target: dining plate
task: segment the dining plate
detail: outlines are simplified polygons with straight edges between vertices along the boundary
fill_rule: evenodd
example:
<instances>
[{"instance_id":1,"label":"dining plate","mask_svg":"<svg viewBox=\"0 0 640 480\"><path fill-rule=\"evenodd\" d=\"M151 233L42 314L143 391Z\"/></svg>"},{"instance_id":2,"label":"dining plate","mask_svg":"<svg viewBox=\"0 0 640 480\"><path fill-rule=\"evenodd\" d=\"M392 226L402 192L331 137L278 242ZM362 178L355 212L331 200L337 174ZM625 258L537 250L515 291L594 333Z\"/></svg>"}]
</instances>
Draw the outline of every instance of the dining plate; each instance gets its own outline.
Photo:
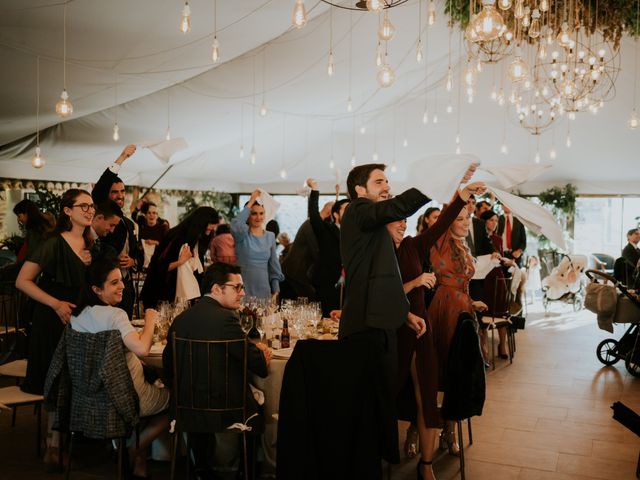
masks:
<instances>
[{"instance_id":1,"label":"dining plate","mask_svg":"<svg viewBox=\"0 0 640 480\"><path fill-rule=\"evenodd\" d=\"M293 351L293 347L290 348L280 349L272 351L272 358L283 359L289 359Z\"/></svg>"}]
</instances>

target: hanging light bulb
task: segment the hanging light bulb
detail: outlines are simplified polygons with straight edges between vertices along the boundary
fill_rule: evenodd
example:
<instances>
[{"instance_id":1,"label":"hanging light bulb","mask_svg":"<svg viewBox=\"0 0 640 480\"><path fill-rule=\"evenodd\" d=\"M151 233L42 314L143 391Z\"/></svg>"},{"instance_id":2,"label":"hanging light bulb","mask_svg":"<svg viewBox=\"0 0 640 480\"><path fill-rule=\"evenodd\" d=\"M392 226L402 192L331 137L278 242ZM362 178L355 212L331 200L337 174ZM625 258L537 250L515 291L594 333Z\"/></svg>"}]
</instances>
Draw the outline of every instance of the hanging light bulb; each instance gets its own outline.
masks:
<instances>
[{"instance_id":1,"label":"hanging light bulb","mask_svg":"<svg viewBox=\"0 0 640 480\"><path fill-rule=\"evenodd\" d=\"M329 163L329 167L330 169L334 169L335 167L335 163L333 158L331 158Z\"/></svg>"},{"instance_id":2,"label":"hanging light bulb","mask_svg":"<svg viewBox=\"0 0 640 480\"><path fill-rule=\"evenodd\" d=\"M469 87L471 87L475 85L477 81L477 75L476 71L470 63L468 61L466 72L465 70L464 78L465 84Z\"/></svg>"},{"instance_id":3,"label":"hanging light bulb","mask_svg":"<svg viewBox=\"0 0 640 480\"><path fill-rule=\"evenodd\" d=\"M219 42L216 36L214 39L212 45L212 59L213 63L218 63L220 59L219 46Z\"/></svg>"},{"instance_id":4,"label":"hanging light bulb","mask_svg":"<svg viewBox=\"0 0 640 480\"><path fill-rule=\"evenodd\" d=\"M364 125L362 125L359 130L360 133L364 135L366 132L366 126Z\"/></svg>"},{"instance_id":5,"label":"hanging light bulb","mask_svg":"<svg viewBox=\"0 0 640 480\"><path fill-rule=\"evenodd\" d=\"M563 47L567 47L569 46L571 41L571 37L569 29L569 26L567 22L563 22L561 26L561 30L558 35L557 40L559 45Z\"/></svg>"},{"instance_id":6,"label":"hanging light bulb","mask_svg":"<svg viewBox=\"0 0 640 480\"><path fill-rule=\"evenodd\" d=\"M520 48L516 48L515 57L511 63L508 68L508 73L510 78L513 82L517 82L521 81L527 77L529 71L529 67L526 62L522 58L522 52Z\"/></svg>"},{"instance_id":7,"label":"hanging light bulb","mask_svg":"<svg viewBox=\"0 0 640 480\"><path fill-rule=\"evenodd\" d=\"M417 44L416 51L416 59L417 63L421 63L423 59L422 44L421 39L419 39Z\"/></svg>"},{"instance_id":8,"label":"hanging light bulb","mask_svg":"<svg viewBox=\"0 0 640 480\"><path fill-rule=\"evenodd\" d=\"M395 159L392 163L390 170L391 170L391 173L396 173L397 171L397 167L395 161Z\"/></svg>"},{"instance_id":9,"label":"hanging light bulb","mask_svg":"<svg viewBox=\"0 0 640 480\"><path fill-rule=\"evenodd\" d=\"M540 60L544 60L547 56L547 47L546 47L544 42L540 42L539 45L538 53L538 57Z\"/></svg>"},{"instance_id":10,"label":"hanging light bulb","mask_svg":"<svg viewBox=\"0 0 640 480\"><path fill-rule=\"evenodd\" d=\"M268 111L266 104L264 99L263 99L259 112L259 113L261 117L265 117L267 115Z\"/></svg>"},{"instance_id":11,"label":"hanging light bulb","mask_svg":"<svg viewBox=\"0 0 640 480\"><path fill-rule=\"evenodd\" d=\"M366 3L367 10L370 12L376 13L380 13L383 9L384 8L384 4L383 0L367 0Z\"/></svg>"},{"instance_id":12,"label":"hanging light bulb","mask_svg":"<svg viewBox=\"0 0 640 480\"><path fill-rule=\"evenodd\" d=\"M170 127L167 127L165 135L165 139L168 141L171 140L171 134Z\"/></svg>"},{"instance_id":13,"label":"hanging light bulb","mask_svg":"<svg viewBox=\"0 0 640 480\"><path fill-rule=\"evenodd\" d=\"M459 145L461 140L459 132L456 133L455 141L456 145Z\"/></svg>"},{"instance_id":14,"label":"hanging light bulb","mask_svg":"<svg viewBox=\"0 0 640 480\"><path fill-rule=\"evenodd\" d=\"M60 99L56 104L55 109L57 115L62 118L66 118L72 115L73 111L73 106L69 98L67 91L64 89L61 94Z\"/></svg>"},{"instance_id":15,"label":"hanging light bulb","mask_svg":"<svg viewBox=\"0 0 640 480\"><path fill-rule=\"evenodd\" d=\"M372 155L372 158L373 162L377 162L379 158L377 151L374 151Z\"/></svg>"},{"instance_id":16,"label":"hanging light bulb","mask_svg":"<svg viewBox=\"0 0 640 480\"><path fill-rule=\"evenodd\" d=\"M350 162L351 166L355 166L356 164L356 157L355 153L352 153L351 159Z\"/></svg>"},{"instance_id":17,"label":"hanging light bulb","mask_svg":"<svg viewBox=\"0 0 640 480\"><path fill-rule=\"evenodd\" d=\"M545 12L549 10L549 0L541 0L539 4L539 8L541 12Z\"/></svg>"},{"instance_id":18,"label":"hanging light bulb","mask_svg":"<svg viewBox=\"0 0 640 480\"><path fill-rule=\"evenodd\" d=\"M255 165L256 161L256 156L257 158L256 152L255 145L253 145L251 150L250 157L250 161L251 165Z\"/></svg>"},{"instance_id":19,"label":"hanging light bulb","mask_svg":"<svg viewBox=\"0 0 640 480\"><path fill-rule=\"evenodd\" d=\"M348 112L352 112L353 108L352 104L352 100L350 96L348 97L347 106L347 110Z\"/></svg>"},{"instance_id":20,"label":"hanging light bulb","mask_svg":"<svg viewBox=\"0 0 640 480\"><path fill-rule=\"evenodd\" d=\"M434 124L437 124L439 121L437 113L435 113L433 117L433 120L432 120Z\"/></svg>"},{"instance_id":21,"label":"hanging light bulb","mask_svg":"<svg viewBox=\"0 0 640 480\"><path fill-rule=\"evenodd\" d=\"M461 149L460 145L458 145L455 150L455 153L459 155L461 154Z\"/></svg>"},{"instance_id":22,"label":"hanging light bulb","mask_svg":"<svg viewBox=\"0 0 640 480\"><path fill-rule=\"evenodd\" d=\"M524 12L524 16L522 20L522 25L524 28L528 28L530 25L530 7L526 6Z\"/></svg>"},{"instance_id":23,"label":"hanging light bulb","mask_svg":"<svg viewBox=\"0 0 640 480\"><path fill-rule=\"evenodd\" d=\"M449 103L446 108L446 112L449 114L450 114L454 111L453 110L451 103Z\"/></svg>"},{"instance_id":24,"label":"hanging light bulb","mask_svg":"<svg viewBox=\"0 0 640 480\"><path fill-rule=\"evenodd\" d=\"M190 30L190 18L191 12L190 7L187 0L185 3L181 13L180 30L183 34L187 34Z\"/></svg>"},{"instance_id":25,"label":"hanging light bulb","mask_svg":"<svg viewBox=\"0 0 640 480\"><path fill-rule=\"evenodd\" d=\"M571 120L575 120L576 118L575 112L571 111L573 112L569 112L568 118Z\"/></svg>"},{"instance_id":26,"label":"hanging light bulb","mask_svg":"<svg viewBox=\"0 0 640 480\"><path fill-rule=\"evenodd\" d=\"M539 9L534 9L531 15L531 24L529 28L528 33L529 37L534 38L538 38L540 35L540 17L541 15Z\"/></svg>"},{"instance_id":27,"label":"hanging light bulb","mask_svg":"<svg viewBox=\"0 0 640 480\"><path fill-rule=\"evenodd\" d=\"M639 119L635 108L634 108L627 123L628 127L633 130L635 130L640 124L640 119Z\"/></svg>"},{"instance_id":28,"label":"hanging light bulb","mask_svg":"<svg viewBox=\"0 0 640 480\"><path fill-rule=\"evenodd\" d=\"M553 160L556 159L557 155L557 153L554 147L552 147L549 153L549 158Z\"/></svg>"},{"instance_id":29,"label":"hanging light bulb","mask_svg":"<svg viewBox=\"0 0 640 480\"><path fill-rule=\"evenodd\" d=\"M433 0L430 0L430 1L428 9L428 25L432 27L435 23L436 19L436 9L435 4Z\"/></svg>"},{"instance_id":30,"label":"hanging light bulb","mask_svg":"<svg viewBox=\"0 0 640 480\"><path fill-rule=\"evenodd\" d=\"M571 134L567 134L567 136L565 144L567 148L570 148L572 145L572 141L570 135Z\"/></svg>"},{"instance_id":31,"label":"hanging light bulb","mask_svg":"<svg viewBox=\"0 0 640 480\"><path fill-rule=\"evenodd\" d=\"M422 123L426 125L428 122L428 112L426 108L425 108L422 119Z\"/></svg>"},{"instance_id":32,"label":"hanging light bulb","mask_svg":"<svg viewBox=\"0 0 640 480\"><path fill-rule=\"evenodd\" d=\"M525 13L524 0L516 0L514 11L514 17L518 19L522 19L525 15Z\"/></svg>"},{"instance_id":33,"label":"hanging light bulb","mask_svg":"<svg viewBox=\"0 0 640 480\"><path fill-rule=\"evenodd\" d=\"M536 153L534 157L534 162L537 164L541 163L540 162L540 155L538 151L536 151Z\"/></svg>"},{"instance_id":34,"label":"hanging light bulb","mask_svg":"<svg viewBox=\"0 0 640 480\"><path fill-rule=\"evenodd\" d=\"M391 22L388 16L388 12L385 12L384 19L378 31L378 37L380 41L388 41L392 40L395 34L395 26Z\"/></svg>"},{"instance_id":35,"label":"hanging light bulb","mask_svg":"<svg viewBox=\"0 0 640 480\"><path fill-rule=\"evenodd\" d=\"M405 137L403 141L403 147L406 147L404 148L408 147L408 139Z\"/></svg>"},{"instance_id":36,"label":"hanging light bulb","mask_svg":"<svg viewBox=\"0 0 640 480\"><path fill-rule=\"evenodd\" d=\"M477 16L474 22L474 29L480 41L491 41L497 39L502 34L505 24L501 15L495 7L495 0L482 0L482 10Z\"/></svg>"},{"instance_id":37,"label":"hanging light bulb","mask_svg":"<svg viewBox=\"0 0 640 480\"><path fill-rule=\"evenodd\" d=\"M334 61L332 52L329 53L327 68L327 73L330 78L334 75L335 71Z\"/></svg>"},{"instance_id":38,"label":"hanging light bulb","mask_svg":"<svg viewBox=\"0 0 640 480\"><path fill-rule=\"evenodd\" d=\"M40 146L36 146L34 155L32 158L32 167L38 169L42 168L45 164L45 160L44 159L41 155L41 150Z\"/></svg>"},{"instance_id":39,"label":"hanging light bulb","mask_svg":"<svg viewBox=\"0 0 640 480\"><path fill-rule=\"evenodd\" d=\"M505 141L503 143L500 148L500 152L505 155L508 154L508 146Z\"/></svg>"},{"instance_id":40,"label":"hanging light bulb","mask_svg":"<svg viewBox=\"0 0 640 480\"><path fill-rule=\"evenodd\" d=\"M377 79L380 86L384 88L390 87L394 83L395 79L395 73L393 69L386 62L379 70L377 75Z\"/></svg>"},{"instance_id":41,"label":"hanging light bulb","mask_svg":"<svg viewBox=\"0 0 640 480\"><path fill-rule=\"evenodd\" d=\"M239 158L242 159L244 158L245 154L244 146L242 145L241 144L239 151Z\"/></svg>"},{"instance_id":42,"label":"hanging light bulb","mask_svg":"<svg viewBox=\"0 0 640 480\"><path fill-rule=\"evenodd\" d=\"M448 69L446 81L446 91L449 92L452 90L453 83L453 79L452 70L450 66Z\"/></svg>"},{"instance_id":43,"label":"hanging light bulb","mask_svg":"<svg viewBox=\"0 0 640 480\"><path fill-rule=\"evenodd\" d=\"M113 137L112 135L113 140L117 142L120 138L119 131L119 127L117 123L117 121L114 125L113 130Z\"/></svg>"},{"instance_id":44,"label":"hanging light bulb","mask_svg":"<svg viewBox=\"0 0 640 480\"><path fill-rule=\"evenodd\" d=\"M307 23L308 19L306 9L303 0L295 0L295 3L292 15L292 22L293 26L299 29L304 27Z\"/></svg>"},{"instance_id":45,"label":"hanging light bulb","mask_svg":"<svg viewBox=\"0 0 640 480\"><path fill-rule=\"evenodd\" d=\"M380 42L379 40L377 45L376 52L376 66L380 67L382 65L383 57L382 47Z\"/></svg>"},{"instance_id":46,"label":"hanging light bulb","mask_svg":"<svg viewBox=\"0 0 640 480\"><path fill-rule=\"evenodd\" d=\"M287 173L285 169L284 168L280 170L280 176L282 179L286 179L287 177Z\"/></svg>"},{"instance_id":47,"label":"hanging light bulb","mask_svg":"<svg viewBox=\"0 0 640 480\"><path fill-rule=\"evenodd\" d=\"M491 100L493 101L497 101L498 97L498 94L496 85L494 84L491 91L490 96Z\"/></svg>"},{"instance_id":48,"label":"hanging light bulb","mask_svg":"<svg viewBox=\"0 0 640 480\"><path fill-rule=\"evenodd\" d=\"M510 9L512 4L511 0L498 0L498 7L502 10L508 10Z\"/></svg>"}]
</instances>

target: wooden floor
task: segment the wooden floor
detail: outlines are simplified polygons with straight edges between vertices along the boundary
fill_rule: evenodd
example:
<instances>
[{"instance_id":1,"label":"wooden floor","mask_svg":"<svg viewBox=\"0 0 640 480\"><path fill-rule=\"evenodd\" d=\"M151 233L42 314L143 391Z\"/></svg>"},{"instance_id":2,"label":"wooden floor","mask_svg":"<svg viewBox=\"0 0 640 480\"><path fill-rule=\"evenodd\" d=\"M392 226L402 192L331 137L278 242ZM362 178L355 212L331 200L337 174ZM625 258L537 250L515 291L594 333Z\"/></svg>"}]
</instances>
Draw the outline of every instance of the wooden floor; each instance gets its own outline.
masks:
<instances>
[{"instance_id":1,"label":"wooden floor","mask_svg":"<svg viewBox=\"0 0 640 480\"><path fill-rule=\"evenodd\" d=\"M611 403L621 401L640 414L640 380L627 373L622 361L611 367L605 367L596 359L595 348L602 339L611 337L619 339L625 331L618 326L613 335L598 329L594 313L586 311L574 313L568 304L552 303L546 316L539 306L530 308L525 330L517 333L517 350L513 365L499 359L496 371L489 371L487 378L487 399L482 416L472 419L474 444L466 450L466 477L471 480L505 480L634 479L640 446L640 438L612 419ZM437 459L434 469L438 480L459 478L459 464L456 458L442 453ZM392 470L394 480L416 479L415 458Z\"/></svg>"},{"instance_id":2,"label":"wooden floor","mask_svg":"<svg viewBox=\"0 0 640 480\"><path fill-rule=\"evenodd\" d=\"M609 337L620 338L624 330L617 328L613 336L598 329L594 314L587 311L574 313L569 305L554 302L547 317L537 308L530 308L526 329L517 333L517 352L513 365L499 359L496 371L489 371L487 382L487 402L482 416L473 419L474 444L466 449L466 478L470 480L504 480L634 479L640 444L640 438L612 419L611 403L621 401L640 413L640 380L627 373L622 362L610 368L602 366L596 358L595 348L602 339ZM10 427L10 415L5 412L0 413L0 480L12 479L62 478L58 475L45 475L34 451L35 418L30 409L21 409L15 429ZM115 470L107 450L101 453L93 450L91 455L83 455L73 475L75 479L113 478ZM458 459L442 453L436 459L435 470L438 480L459 478ZM391 476L395 480L415 479L416 458L393 467ZM168 478L166 463L152 462L151 469L156 479Z\"/></svg>"}]
</instances>

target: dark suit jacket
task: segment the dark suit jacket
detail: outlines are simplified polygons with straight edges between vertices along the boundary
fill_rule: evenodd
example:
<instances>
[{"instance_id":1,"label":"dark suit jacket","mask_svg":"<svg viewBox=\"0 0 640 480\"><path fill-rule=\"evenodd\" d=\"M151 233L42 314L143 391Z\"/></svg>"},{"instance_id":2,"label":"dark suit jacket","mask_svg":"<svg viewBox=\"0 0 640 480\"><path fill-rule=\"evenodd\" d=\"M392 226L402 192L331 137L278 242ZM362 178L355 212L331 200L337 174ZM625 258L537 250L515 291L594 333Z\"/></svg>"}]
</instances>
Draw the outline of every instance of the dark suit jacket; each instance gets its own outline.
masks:
<instances>
[{"instance_id":1,"label":"dark suit jacket","mask_svg":"<svg viewBox=\"0 0 640 480\"><path fill-rule=\"evenodd\" d=\"M635 269L638 267L638 262L640 259L640 249L639 249L630 243L626 243L628 244L623 248L621 256L622 256L628 265Z\"/></svg>"},{"instance_id":2,"label":"dark suit jacket","mask_svg":"<svg viewBox=\"0 0 640 480\"><path fill-rule=\"evenodd\" d=\"M319 246L309 220L305 220L300 227L290 248L282 263L282 270L285 277L295 291L296 295L311 298L315 298L315 291L308 276L309 269L317 259L319 252Z\"/></svg>"},{"instance_id":3,"label":"dark suit jacket","mask_svg":"<svg viewBox=\"0 0 640 480\"><path fill-rule=\"evenodd\" d=\"M514 251L520 249L523 251L526 249L527 242L526 237L525 227L516 217L512 215L513 221L512 227L511 244L511 251ZM503 234L505 226L505 218L503 214L499 218L497 233L500 237Z\"/></svg>"},{"instance_id":4,"label":"dark suit jacket","mask_svg":"<svg viewBox=\"0 0 640 480\"><path fill-rule=\"evenodd\" d=\"M479 256L493 253L494 249L486 230L485 222L481 218L472 217L472 223L471 227L473 230L473 238L470 233L467 237L467 242L469 246L472 256L477 257Z\"/></svg>"},{"instance_id":5,"label":"dark suit jacket","mask_svg":"<svg viewBox=\"0 0 640 480\"><path fill-rule=\"evenodd\" d=\"M340 230L334 223L323 220L320 215L318 202L319 196L319 191L312 190L309 197L308 204L308 208L309 220L318 243L319 251L318 257L314 263L311 272L311 279L312 283L315 287L324 286L333 287L339 279L341 271L341 267L342 263L340 253Z\"/></svg>"},{"instance_id":6,"label":"dark suit jacket","mask_svg":"<svg viewBox=\"0 0 640 480\"><path fill-rule=\"evenodd\" d=\"M374 202L365 198L354 199L346 209L341 226L341 249L343 265L346 273L345 294L345 302L343 307L339 333L340 338L372 328L395 330L405 321L409 310L409 304L404 291L394 247L390 236L386 228L387 224L410 216L431 200L416 189L412 188L389 200Z\"/></svg>"},{"instance_id":7,"label":"dark suit jacket","mask_svg":"<svg viewBox=\"0 0 640 480\"><path fill-rule=\"evenodd\" d=\"M224 308L215 299L204 295L195 305L178 316L173 322L168 333L168 341L163 354L164 382L168 386L173 389L173 361L174 355L172 341L174 331L177 337L204 340L220 340L239 339L244 337L237 315L234 311ZM224 352L215 347L209 353L204 349L193 349L192 360L194 366L191 370L195 376L192 381L193 389L193 401L198 406L221 407L220 402L224 396L225 386L224 376L216 369L223 360ZM184 412L179 419L181 430L192 432L209 432L220 431L232 423L246 420L237 415L224 415L197 412ZM238 344L236 348L230 349L228 388L232 403L238 404L243 397L237 393L242 391L242 383L244 376L242 369L243 351ZM267 377L267 368L263 353L252 343L248 343L248 370L261 377ZM178 388L181 395L189 393L189 359L186 351L176 352L177 370L181 373ZM248 387L247 396L248 416L255 412L257 407ZM209 370L212 389L207 390L207 374Z\"/></svg>"},{"instance_id":8,"label":"dark suit jacket","mask_svg":"<svg viewBox=\"0 0 640 480\"><path fill-rule=\"evenodd\" d=\"M123 217L114 230L114 232L109 234L100 240L110 245L114 248L118 255L122 252L128 236L129 252L129 256L135 260L138 268L141 268L144 262L144 252L140 247L137 240L133 221L125 217ZM113 183L117 180L118 176L107 168L95 185L91 193L93 200L95 204L101 204L109 199L109 192Z\"/></svg>"}]
</instances>

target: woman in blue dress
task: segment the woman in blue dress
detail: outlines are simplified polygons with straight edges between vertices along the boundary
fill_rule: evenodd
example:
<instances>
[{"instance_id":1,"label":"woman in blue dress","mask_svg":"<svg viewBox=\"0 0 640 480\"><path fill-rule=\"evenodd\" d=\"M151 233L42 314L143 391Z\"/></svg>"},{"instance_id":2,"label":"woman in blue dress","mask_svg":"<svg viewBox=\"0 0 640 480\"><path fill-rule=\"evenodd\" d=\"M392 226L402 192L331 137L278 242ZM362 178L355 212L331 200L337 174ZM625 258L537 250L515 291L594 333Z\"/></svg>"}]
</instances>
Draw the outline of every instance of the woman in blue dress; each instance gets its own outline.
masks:
<instances>
[{"instance_id":1,"label":"woman in blue dress","mask_svg":"<svg viewBox=\"0 0 640 480\"><path fill-rule=\"evenodd\" d=\"M265 220L265 212L263 206L256 202L261 191L255 190L244 208L231 222L231 229L235 242L235 246L238 263L242 269L242 274L247 295L262 298L276 297L280 290L279 282L285 280L276 252L276 243L274 233L265 230L264 226Z\"/></svg>"}]
</instances>

